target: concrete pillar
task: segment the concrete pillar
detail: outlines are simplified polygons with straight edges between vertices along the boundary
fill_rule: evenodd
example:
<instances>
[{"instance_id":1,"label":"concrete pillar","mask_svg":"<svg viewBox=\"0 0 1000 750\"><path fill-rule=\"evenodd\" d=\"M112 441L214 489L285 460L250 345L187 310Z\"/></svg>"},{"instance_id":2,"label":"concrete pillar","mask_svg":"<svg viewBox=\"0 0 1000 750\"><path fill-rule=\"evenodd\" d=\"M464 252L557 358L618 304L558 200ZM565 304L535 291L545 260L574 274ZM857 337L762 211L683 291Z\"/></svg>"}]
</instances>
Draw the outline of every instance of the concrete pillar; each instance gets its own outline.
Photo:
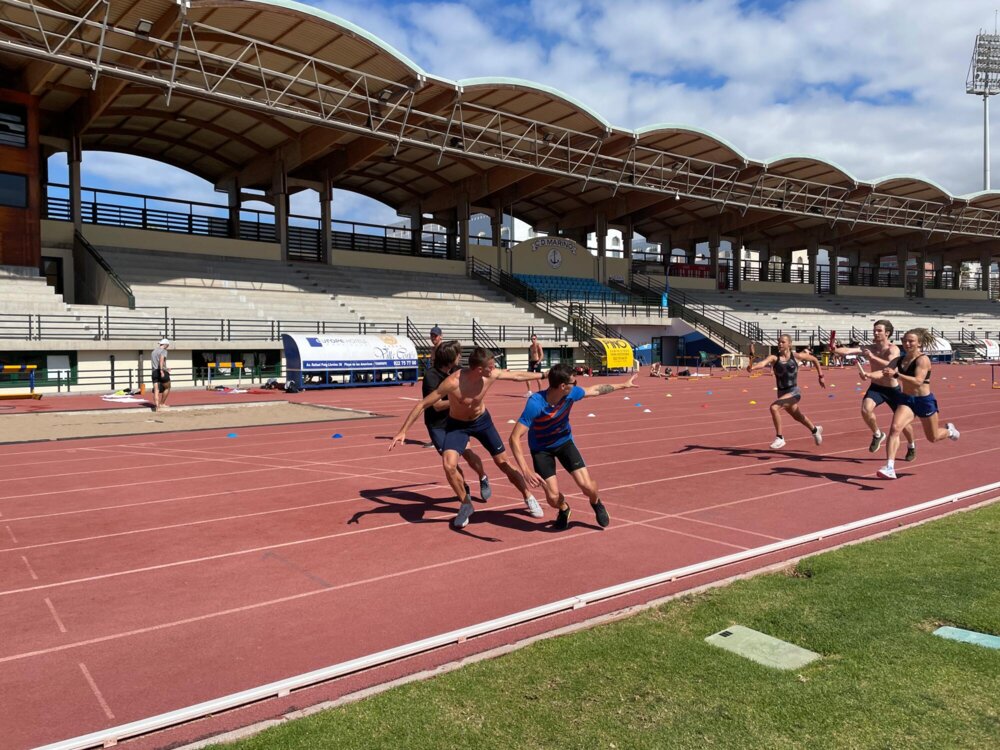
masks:
<instances>
[{"instance_id":1,"label":"concrete pillar","mask_svg":"<svg viewBox=\"0 0 1000 750\"><path fill-rule=\"evenodd\" d=\"M860 278L860 273L861 255L860 251L846 253L849 269L849 284L856 286L859 284Z\"/></svg>"},{"instance_id":2,"label":"concrete pillar","mask_svg":"<svg viewBox=\"0 0 1000 750\"><path fill-rule=\"evenodd\" d=\"M743 239L740 235L731 239L731 261L733 270L732 279L733 289L739 291L742 287L744 261L744 257Z\"/></svg>"},{"instance_id":3,"label":"concrete pillar","mask_svg":"<svg viewBox=\"0 0 1000 750\"><path fill-rule=\"evenodd\" d=\"M925 297L926 285L926 267L928 256L925 248L921 247L918 251L917 256L917 268L916 291L916 296L921 298Z\"/></svg>"},{"instance_id":4,"label":"concrete pillar","mask_svg":"<svg viewBox=\"0 0 1000 750\"><path fill-rule=\"evenodd\" d=\"M630 220L622 227L622 247L623 253L626 263L626 285L630 286L632 278L632 244L634 236L634 231Z\"/></svg>"},{"instance_id":5,"label":"concrete pillar","mask_svg":"<svg viewBox=\"0 0 1000 750\"><path fill-rule=\"evenodd\" d=\"M720 272L720 251L721 240L719 232L716 228L710 231L708 242L712 277L714 281L714 288L718 288Z\"/></svg>"},{"instance_id":6,"label":"concrete pillar","mask_svg":"<svg viewBox=\"0 0 1000 750\"><path fill-rule=\"evenodd\" d=\"M686 249L686 264L695 264L697 257L697 241L693 240L688 242L688 246Z\"/></svg>"},{"instance_id":7,"label":"concrete pillar","mask_svg":"<svg viewBox=\"0 0 1000 750\"><path fill-rule=\"evenodd\" d=\"M809 239L807 247L808 275L808 283L811 290L815 291L817 287L818 275L817 264L818 260L819 244L817 239L813 237Z\"/></svg>"},{"instance_id":8,"label":"concrete pillar","mask_svg":"<svg viewBox=\"0 0 1000 750\"><path fill-rule=\"evenodd\" d=\"M458 239L456 247L456 259L467 259L469 256L469 223L471 215L471 209L467 193L459 197L457 208L457 225Z\"/></svg>"},{"instance_id":9,"label":"concrete pillar","mask_svg":"<svg viewBox=\"0 0 1000 750\"><path fill-rule=\"evenodd\" d=\"M423 214L418 210L410 216L410 232L411 254L416 256L421 254L423 241L422 237L423 231Z\"/></svg>"},{"instance_id":10,"label":"concrete pillar","mask_svg":"<svg viewBox=\"0 0 1000 750\"><path fill-rule=\"evenodd\" d=\"M333 193L328 180L324 179L324 186L319 195L320 207L320 246L321 260L327 264L333 265L332 214Z\"/></svg>"},{"instance_id":11,"label":"concrete pillar","mask_svg":"<svg viewBox=\"0 0 1000 750\"><path fill-rule=\"evenodd\" d=\"M457 212L453 212L445 221L446 235L446 258L450 260L458 257L458 240L459 224Z\"/></svg>"},{"instance_id":12,"label":"concrete pillar","mask_svg":"<svg viewBox=\"0 0 1000 750\"><path fill-rule=\"evenodd\" d=\"M490 217L491 231L491 239L492 243L496 248L496 267L501 270L504 266L502 261L504 252L503 245L502 231L503 211L498 207Z\"/></svg>"},{"instance_id":13,"label":"concrete pillar","mask_svg":"<svg viewBox=\"0 0 1000 750\"><path fill-rule=\"evenodd\" d=\"M74 134L70 140L70 148L67 156L68 162L68 174L70 194L70 212L74 230L82 232L82 203L81 180L82 146L79 134Z\"/></svg>"},{"instance_id":14,"label":"concrete pillar","mask_svg":"<svg viewBox=\"0 0 1000 750\"><path fill-rule=\"evenodd\" d=\"M228 234L230 238L239 239L241 231L240 223L241 195L241 190L238 181L234 181L227 189L228 207Z\"/></svg>"},{"instance_id":15,"label":"concrete pillar","mask_svg":"<svg viewBox=\"0 0 1000 750\"><path fill-rule=\"evenodd\" d=\"M992 250L983 250L980 255L981 274L980 277L980 291L990 292L990 267L992 263Z\"/></svg>"},{"instance_id":16,"label":"concrete pillar","mask_svg":"<svg viewBox=\"0 0 1000 750\"><path fill-rule=\"evenodd\" d=\"M777 254L781 257L782 263L781 281L784 283L791 283L791 272L792 250L782 250Z\"/></svg>"},{"instance_id":17,"label":"concrete pillar","mask_svg":"<svg viewBox=\"0 0 1000 750\"><path fill-rule=\"evenodd\" d=\"M287 262L289 257L288 234L289 199L286 174L283 165L280 161L276 166L272 181L272 189L271 193L273 198L276 238L280 248L281 260Z\"/></svg>"},{"instance_id":18,"label":"concrete pillar","mask_svg":"<svg viewBox=\"0 0 1000 750\"><path fill-rule=\"evenodd\" d=\"M906 289L907 269L907 265L909 254L908 248L904 245L899 245L896 250L897 267L899 275L899 285Z\"/></svg>"},{"instance_id":19,"label":"concrete pillar","mask_svg":"<svg viewBox=\"0 0 1000 750\"><path fill-rule=\"evenodd\" d=\"M839 284L839 273L838 273L840 254L839 246L835 245L828 248L828 257L830 280L830 293L836 296Z\"/></svg>"},{"instance_id":20,"label":"concrete pillar","mask_svg":"<svg viewBox=\"0 0 1000 750\"><path fill-rule=\"evenodd\" d=\"M959 260L952 263L953 274L952 277L952 289L957 290L961 288L961 278L963 267L963 261Z\"/></svg>"},{"instance_id":21,"label":"concrete pillar","mask_svg":"<svg viewBox=\"0 0 1000 750\"><path fill-rule=\"evenodd\" d=\"M595 214L595 232L597 248L598 270L597 279L602 283L606 283L607 279L607 233L608 229L606 217L601 213Z\"/></svg>"}]
</instances>

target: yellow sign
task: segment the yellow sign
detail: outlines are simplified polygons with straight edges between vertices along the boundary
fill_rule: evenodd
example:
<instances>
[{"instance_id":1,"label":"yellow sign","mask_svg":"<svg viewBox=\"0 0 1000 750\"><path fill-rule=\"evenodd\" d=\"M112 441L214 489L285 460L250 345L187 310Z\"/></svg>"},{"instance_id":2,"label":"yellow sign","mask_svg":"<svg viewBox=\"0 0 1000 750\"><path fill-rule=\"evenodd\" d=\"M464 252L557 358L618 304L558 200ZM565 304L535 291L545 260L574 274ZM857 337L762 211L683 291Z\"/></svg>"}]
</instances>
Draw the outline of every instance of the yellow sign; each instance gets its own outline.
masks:
<instances>
[{"instance_id":1,"label":"yellow sign","mask_svg":"<svg viewBox=\"0 0 1000 750\"><path fill-rule=\"evenodd\" d=\"M634 357L633 350L631 346L628 342L621 339L603 338L595 338L594 341L598 342L605 351L604 364L607 369L630 369L633 367Z\"/></svg>"}]
</instances>

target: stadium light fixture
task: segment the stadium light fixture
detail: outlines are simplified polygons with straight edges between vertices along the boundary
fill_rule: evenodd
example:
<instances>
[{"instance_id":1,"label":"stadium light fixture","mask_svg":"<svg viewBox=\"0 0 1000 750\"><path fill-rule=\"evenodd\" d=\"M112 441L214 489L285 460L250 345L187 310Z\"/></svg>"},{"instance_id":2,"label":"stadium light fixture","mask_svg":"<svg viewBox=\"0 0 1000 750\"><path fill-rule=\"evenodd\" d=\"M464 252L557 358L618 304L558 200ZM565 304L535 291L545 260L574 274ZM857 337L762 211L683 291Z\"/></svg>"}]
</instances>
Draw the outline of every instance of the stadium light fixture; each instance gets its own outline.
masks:
<instances>
[{"instance_id":1,"label":"stadium light fixture","mask_svg":"<svg viewBox=\"0 0 1000 750\"><path fill-rule=\"evenodd\" d=\"M144 38L148 38L152 30L153 24L152 22L146 19L140 19L136 25L135 31L136 35Z\"/></svg>"},{"instance_id":2,"label":"stadium light fixture","mask_svg":"<svg viewBox=\"0 0 1000 750\"><path fill-rule=\"evenodd\" d=\"M989 97L1000 93L1000 35L995 30L993 34L980 32L977 36L967 79L967 93L983 97L984 111L983 119L984 127L984 190L990 190L990 150L989 127Z\"/></svg>"}]
</instances>

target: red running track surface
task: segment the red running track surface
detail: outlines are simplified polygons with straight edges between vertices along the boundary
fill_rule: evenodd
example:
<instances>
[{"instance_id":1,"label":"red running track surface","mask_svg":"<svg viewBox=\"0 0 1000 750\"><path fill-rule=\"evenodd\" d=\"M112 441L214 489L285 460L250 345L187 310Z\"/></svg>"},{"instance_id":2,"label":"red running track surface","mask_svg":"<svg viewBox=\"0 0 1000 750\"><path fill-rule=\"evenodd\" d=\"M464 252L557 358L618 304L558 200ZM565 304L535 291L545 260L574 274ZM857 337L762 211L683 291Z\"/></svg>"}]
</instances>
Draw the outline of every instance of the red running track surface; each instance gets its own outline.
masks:
<instances>
[{"instance_id":1,"label":"red running track surface","mask_svg":"<svg viewBox=\"0 0 1000 750\"><path fill-rule=\"evenodd\" d=\"M931 446L920 434L917 462L896 464L900 479L891 483L874 477L885 456L867 453L870 434L857 415L861 396L853 370L832 370L829 390L821 391L809 370L802 373L803 411L826 429L822 447L786 416L784 450L768 450L773 433L767 410L774 382L770 377L663 381L641 376L639 389L586 400L573 408L574 434L612 516L611 528L601 530L568 475L559 480L574 509L570 530L555 532L551 508L543 521L529 518L519 496L485 457L495 493L461 533L448 526L457 506L419 423L408 434L413 442L388 454L388 442L420 391L405 387L314 392L287 398L371 410L388 418L294 425L222 430L0 446L0 614L4 635L0 647L0 719L6 748L28 748L159 714L621 582L750 549L1000 481L1000 401L985 367L936 366L934 385L944 420L957 422L963 439ZM160 747L268 717L576 621L896 526L895 522L736 565L490 635L211 719L128 742L133 747ZM490 410L505 439L523 405L524 385L501 383L489 394ZM913 518L951 511L961 503Z\"/></svg>"}]
</instances>

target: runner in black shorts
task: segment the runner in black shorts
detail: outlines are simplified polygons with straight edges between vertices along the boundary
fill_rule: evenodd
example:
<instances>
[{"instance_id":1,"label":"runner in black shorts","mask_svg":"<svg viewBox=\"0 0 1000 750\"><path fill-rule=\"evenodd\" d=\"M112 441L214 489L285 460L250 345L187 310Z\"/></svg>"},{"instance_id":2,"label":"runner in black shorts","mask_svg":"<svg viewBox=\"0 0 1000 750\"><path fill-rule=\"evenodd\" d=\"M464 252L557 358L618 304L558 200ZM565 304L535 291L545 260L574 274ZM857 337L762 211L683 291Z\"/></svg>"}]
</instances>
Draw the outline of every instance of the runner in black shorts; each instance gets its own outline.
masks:
<instances>
[{"instance_id":1,"label":"runner in black shorts","mask_svg":"<svg viewBox=\"0 0 1000 750\"><path fill-rule=\"evenodd\" d=\"M860 378L864 381L869 381L870 385L862 400L861 411L862 418L872 432L872 439L868 450L875 454L886 442L886 433L880 430L874 411L880 405L885 402L894 413L902 395L898 382L894 379L884 377L883 369L900 354L898 347L889 340L894 330L892 323L888 319L874 321L873 327L873 343L862 347L843 347L835 349L835 354L843 356L866 356L870 362L870 372L866 372L859 361L858 370ZM912 426L908 425L903 432L908 444L908 449L904 460L911 461L916 458L916 448Z\"/></svg>"},{"instance_id":2,"label":"runner in black shorts","mask_svg":"<svg viewBox=\"0 0 1000 750\"><path fill-rule=\"evenodd\" d=\"M937 442L945 439L958 440L961 434L951 422L944 427L939 426L937 402L930 389L931 373L931 361L922 350L934 342L934 336L926 329L916 328L909 331L903 336L902 345L905 354L889 363L883 372L885 377L899 378L903 394L894 415L887 442L887 464L877 471L878 476L887 479L895 479L894 462L903 428L910 424L915 417L919 418L929 442Z\"/></svg>"},{"instance_id":3,"label":"runner in black shorts","mask_svg":"<svg viewBox=\"0 0 1000 750\"><path fill-rule=\"evenodd\" d=\"M556 478L556 465L557 461L570 473L580 490L588 497L599 525L603 528L610 524L609 515L599 496L596 482L591 478L582 457L573 440L569 417L573 404L586 397L606 394L618 390L636 387L634 374L625 383L594 385L585 389L577 386L573 368L564 364L556 364L548 372L549 388L531 396L509 439L509 445L519 467L531 486L543 486L548 504L559 511L554 528L567 529L571 510L564 496L559 490ZM521 438L527 432L534 470L528 468L521 447Z\"/></svg>"},{"instance_id":4,"label":"runner in black shorts","mask_svg":"<svg viewBox=\"0 0 1000 750\"><path fill-rule=\"evenodd\" d=\"M461 354L461 344L457 341L440 342L433 352L433 367L426 372L422 384L423 396L426 397L440 386L441 382L457 369L457 364ZM424 420L432 443L440 456L443 452L448 418L448 401L445 397L424 411ZM485 473L482 461L473 450L467 449L462 452L462 456L479 478L480 495L483 500L488 500L492 493L488 478ZM466 494L470 493L467 481L465 485ZM464 479L464 473L459 465L458 470Z\"/></svg>"},{"instance_id":5,"label":"runner in black shorts","mask_svg":"<svg viewBox=\"0 0 1000 750\"><path fill-rule=\"evenodd\" d=\"M811 362L817 370L820 386L825 388L824 376L818 360L811 354L793 351L791 337L783 333L778 340L778 354L769 356L763 360L746 368L748 372L772 365L776 381L777 399L769 406L776 434L775 440L770 444L770 448L776 450L784 447L786 443L782 435L781 422L781 411L785 410L798 422L811 431L814 441L819 446L822 442L822 426L814 425L800 410L798 404L801 399L801 392L797 384L799 362Z\"/></svg>"},{"instance_id":6,"label":"runner in black shorts","mask_svg":"<svg viewBox=\"0 0 1000 750\"><path fill-rule=\"evenodd\" d=\"M543 379L540 374L516 372L496 368L494 355L477 346L469 356L468 366L451 374L433 391L412 409L388 449L405 442L406 431L417 419L422 412L443 398L448 398L449 418L446 427L442 457L445 473L452 488L462 502L452 525L459 530L467 525L474 509L458 468L458 457L466 450L469 438L474 436L489 451L496 465L521 494L530 515L540 519L544 514L537 501L528 489L522 474L506 460L504 446L483 403L488 391L497 380L529 381Z\"/></svg>"}]
</instances>

